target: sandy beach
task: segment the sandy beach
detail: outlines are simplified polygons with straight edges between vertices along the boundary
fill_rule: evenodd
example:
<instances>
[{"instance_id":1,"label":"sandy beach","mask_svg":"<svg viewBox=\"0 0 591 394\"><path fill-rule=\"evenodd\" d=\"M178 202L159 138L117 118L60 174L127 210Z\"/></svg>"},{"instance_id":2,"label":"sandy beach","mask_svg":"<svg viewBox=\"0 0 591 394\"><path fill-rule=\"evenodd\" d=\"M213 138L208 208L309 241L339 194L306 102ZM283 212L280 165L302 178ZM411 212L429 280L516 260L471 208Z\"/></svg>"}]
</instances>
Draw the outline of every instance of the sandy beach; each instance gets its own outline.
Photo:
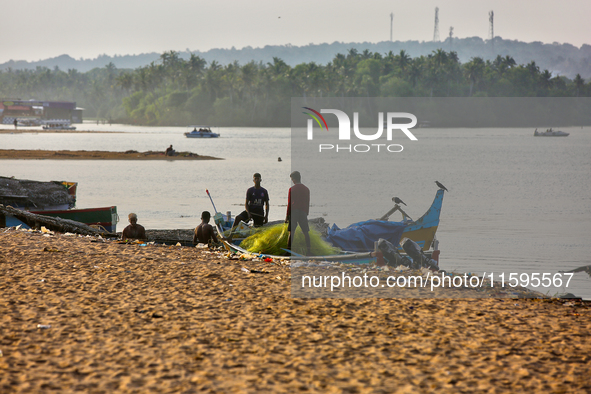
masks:
<instances>
[{"instance_id":1,"label":"sandy beach","mask_svg":"<svg viewBox=\"0 0 591 394\"><path fill-rule=\"evenodd\" d=\"M219 158L201 155L189 152L178 152L173 156L166 156L164 152L150 151L146 152L130 151L123 152L101 151L91 151L81 150L77 151L61 150L54 151L50 150L19 150L9 149L11 150L0 149L0 159L7 159L11 160L24 159L30 160L34 159L39 160L43 159L58 160L222 160Z\"/></svg>"},{"instance_id":2,"label":"sandy beach","mask_svg":"<svg viewBox=\"0 0 591 394\"><path fill-rule=\"evenodd\" d=\"M0 238L0 392L121 392L125 393L222 392L320 392L324 393L463 392L515 393L520 392L570 393L591 391L591 311L589 303L570 300L542 299L292 299L290 291L290 269L285 263L227 259L226 254L192 247L128 244L98 238L3 229ZM247 274L243 268L261 272Z\"/></svg>"}]
</instances>

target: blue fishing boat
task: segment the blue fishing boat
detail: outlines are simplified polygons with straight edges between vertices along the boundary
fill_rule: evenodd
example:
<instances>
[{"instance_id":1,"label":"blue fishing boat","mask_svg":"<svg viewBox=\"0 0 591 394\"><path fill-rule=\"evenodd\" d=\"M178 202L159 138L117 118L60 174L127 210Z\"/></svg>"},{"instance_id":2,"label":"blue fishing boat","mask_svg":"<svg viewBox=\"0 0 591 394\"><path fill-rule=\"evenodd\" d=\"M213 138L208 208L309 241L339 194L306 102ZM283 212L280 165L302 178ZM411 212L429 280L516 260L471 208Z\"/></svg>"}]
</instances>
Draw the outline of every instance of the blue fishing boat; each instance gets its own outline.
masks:
<instances>
[{"instance_id":1,"label":"blue fishing boat","mask_svg":"<svg viewBox=\"0 0 591 394\"><path fill-rule=\"evenodd\" d=\"M437 260L439 252L435 235L439 225L441 210L445 190L439 189L429 209L418 220L412 220L408 214L397 204L387 213L379 219L355 223L343 229L333 226L328 232L326 240L344 251L338 254L322 256L282 256L262 254L263 257L312 260L321 261L335 261L350 262L358 264L375 262L380 254L375 251L375 244L380 239L384 239L398 247L399 252L404 253L400 244L400 240L410 239L420 247L422 253L428 257ZM224 246L228 251L246 254L251 252L235 244L223 241ZM387 219L396 211L400 211L403 216L403 220L399 222L392 222ZM228 222L221 222L216 223L219 234L224 231L222 223L227 224ZM242 240L234 239L234 241L240 242Z\"/></svg>"}]
</instances>

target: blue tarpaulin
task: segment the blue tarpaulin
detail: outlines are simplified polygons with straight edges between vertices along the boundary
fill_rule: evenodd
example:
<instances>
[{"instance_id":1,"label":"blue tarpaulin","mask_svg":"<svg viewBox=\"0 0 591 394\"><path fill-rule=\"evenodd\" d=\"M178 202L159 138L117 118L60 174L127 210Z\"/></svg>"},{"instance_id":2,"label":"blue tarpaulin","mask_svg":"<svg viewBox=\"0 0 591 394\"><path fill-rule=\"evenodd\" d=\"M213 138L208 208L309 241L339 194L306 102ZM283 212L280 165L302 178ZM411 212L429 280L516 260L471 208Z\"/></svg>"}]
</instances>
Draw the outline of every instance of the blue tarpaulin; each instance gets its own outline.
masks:
<instances>
[{"instance_id":1,"label":"blue tarpaulin","mask_svg":"<svg viewBox=\"0 0 591 394\"><path fill-rule=\"evenodd\" d=\"M338 228L335 223L328 231L327 241L345 251L360 252L369 252L374 250L374 242L381 238L390 242L394 245L398 245L402 234L407 225L402 222L394 222L374 220L355 223L343 229Z\"/></svg>"}]
</instances>

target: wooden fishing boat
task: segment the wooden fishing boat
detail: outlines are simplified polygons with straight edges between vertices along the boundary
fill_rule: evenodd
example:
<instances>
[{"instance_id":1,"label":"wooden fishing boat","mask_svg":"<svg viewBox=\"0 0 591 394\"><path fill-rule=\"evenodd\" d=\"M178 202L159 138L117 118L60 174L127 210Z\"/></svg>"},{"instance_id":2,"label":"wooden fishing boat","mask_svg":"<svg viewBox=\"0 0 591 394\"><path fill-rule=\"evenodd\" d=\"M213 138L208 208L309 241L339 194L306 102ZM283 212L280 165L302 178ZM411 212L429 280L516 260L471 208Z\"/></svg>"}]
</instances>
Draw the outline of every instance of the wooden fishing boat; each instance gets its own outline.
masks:
<instances>
[{"instance_id":1,"label":"wooden fishing boat","mask_svg":"<svg viewBox=\"0 0 591 394\"><path fill-rule=\"evenodd\" d=\"M117 210L115 206L94 208L72 209L75 205L77 188L77 182L52 181L48 182L15 179L15 178L0 177L0 204L22 210L28 211L35 214L71 220L89 225L112 233L116 232L116 225L118 221ZM20 225L28 225L12 215L6 215L5 225L9 227Z\"/></svg>"},{"instance_id":2,"label":"wooden fishing boat","mask_svg":"<svg viewBox=\"0 0 591 394\"><path fill-rule=\"evenodd\" d=\"M58 210L30 211L31 213L54 217L58 217L63 219L67 219L86 224L92 227L105 230L110 233L115 233L118 220L117 207L115 206L111 206L107 207L91 208L80 209Z\"/></svg>"},{"instance_id":3,"label":"wooden fishing boat","mask_svg":"<svg viewBox=\"0 0 591 394\"><path fill-rule=\"evenodd\" d=\"M73 208L76 202L77 182L51 181L47 182L17 179L10 177L0 177L0 204L12 206L19 209L32 210L63 210Z\"/></svg>"},{"instance_id":4,"label":"wooden fishing boat","mask_svg":"<svg viewBox=\"0 0 591 394\"><path fill-rule=\"evenodd\" d=\"M432 245L434 241L436 232L438 228L444 193L444 190L440 189L437 192L433 202L429 209L418 220L414 221L402 209L397 203L392 210L380 218L380 220L387 220L391 214L399 210L403 216L403 220L407 223L407 227L404 229L402 237L408 238L416 242L421 247L423 251L427 251Z\"/></svg>"},{"instance_id":5,"label":"wooden fishing boat","mask_svg":"<svg viewBox=\"0 0 591 394\"><path fill-rule=\"evenodd\" d=\"M410 239L417 243L426 256L433 259L438 260L438 243L435 237L439 224L443 198L444 194L444 190L438 190L431 206L418 220L412 220L408 214L397 204L387 213L381 217L378 221L388 221L388 219L395 211L400 211L403 216L403 221L398 223L405 226L400 239L406 238ZM377 255L375 251L368 250L361 252L344 252L340 254L324 256L281 256L261 254L265 257L291 259L303 259L317 261L340 261L358 264L373 262L377 261ZM246 254L251 253L235 244L223 241L224 247L229 251ZM219 233L224 232L221 223L216 223ZM403 248L398 248L401 253ZM373 239L375 243L379 239ZM238 242L242 240L234 239Z\"/></svg>"}]
</instances>

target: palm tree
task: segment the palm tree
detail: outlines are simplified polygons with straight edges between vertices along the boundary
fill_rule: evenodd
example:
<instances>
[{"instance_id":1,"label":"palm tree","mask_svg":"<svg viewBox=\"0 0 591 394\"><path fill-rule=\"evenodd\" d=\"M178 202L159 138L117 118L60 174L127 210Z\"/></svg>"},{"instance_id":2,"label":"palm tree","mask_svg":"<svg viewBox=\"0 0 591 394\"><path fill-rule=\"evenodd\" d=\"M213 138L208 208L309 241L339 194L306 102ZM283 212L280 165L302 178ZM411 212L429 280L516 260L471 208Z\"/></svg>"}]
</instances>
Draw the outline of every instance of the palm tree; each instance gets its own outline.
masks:
<instances>
[{"instance_id":1,"label":"palm tree","mask_svg":"<svg viewBox=\"0 0 591 394\"><path fill-rule=\"evenodd\" d=\"M532 61L525 66L525 67L529 72L531 76L535 78L539 72L539 68L536 64L535 61L532 60Z\"/></svg>"},{"instance_id":2,"label":"palm tree","mask_svg":"<svg viewBox=\"0 0 591 394\"><path fill-rule=\"evenodd\" d=\"M182 73L185 81L186 89L190 90L197 85L199 81L203 76L207 62L202 58L195 54L191 53L189 58L187 62L183 62Z\"/></svg>"},{"instance_id":3,"label":"palm tree","mask_svg":"<svg viewBox=\"0 0 591 394\"><path fill-rule=\"evenodd\" d=\"M256 64L252 61L244 65L241 69L241 79L243 83L243 90L247 99L252 97L253 93L253 87L255 84L258 72Z\"/></svg>"},{"instance_id":4,"label":"palm tree","mask_svg":"<svg viewBox=\"0 0 591 394\"><path fill-rule=\"evenodd\" d=\"M239 78L238 74L240 67L237 60L227 65L224 70L224 75L222 76L222 80L224 84L228 90L230 98L230 102L233 103L234 90Z\"/></svg>"},{"instance_id":5,"label":"palm tree","mask_svg":"<svg viewBox=\"0 0 591 394\"><path fill-rule=\"evenodd\" d=\"M472 97L473 87L482 77L485 69L485 64L482 58L478 57L474 57L476 58L472 58L470 62L466 63L464 67L466 76L470 82L470 89L469 96Z\"/></svg>"},{"instance_id":6,"label":"palm tree","mask_svg":"<svg viewBox=\"0 0 591 394\"><path fill-rule=\"evenodd\" d=\"M219 96L222 84L221 74L217 71L222 67L215 61L213 61L208 69L206 73L203 81L205 88L209 91L212 102L215 102Z\"/></svg>"},{"instance_id":7,"label":"palm tree","mask_svg":"<svg viewBox=\"0 0 591 394\"><path fill-rule=\"evenodd\" d=\"M118 76L115 83L129 94L133 85L133 74L128 72L124 72Z\"/></svg>"},{"instance_id":8,"label":"palm tree","mask_svg":"<svg viewBox=\"0 0 591 394\"><path fill-rule=\"evenodd\" d=\"M544 93L541 93L545 96L547 96L549 90L552 86L553 84L551 71L545 70L544 71L540 76L539 81L539 85Z\"/></svg>"},{"instance_id":9,"label":"palm tree","mask_svg":"<svg viewBox=\"0 0 591 394\"><path fill-rule=\"evenodd\" d=\"M576 97L579 97L582 89L584 86L584 84L585 80L579 75L581 74L577 74L574 79L575 89L575 93Z\"/></svg>"},{"instance_id":10,"label":"palm tree","mask_svg":"<svg viewBox=\"0 0 591 394\"><path fill-rule=\"evenodd\" d=\"M411 62L411 58L410 57L405 50L401 50L399 54L396 57L396 62L398 66L404 75L406 69L410 63Z\"/></svg>"},{"instance_id":11,"label":"palm tree","mask_svg":"<svg viewBox=\"0 0 591 394\"><path fill-rule=\"evenodd\" d=\"M421 61L417 58L412 61L409 72L409 78L413 88L415 87L418 81L421 77L423 72L423 69Z\"/></svg>"}]
</instances>

